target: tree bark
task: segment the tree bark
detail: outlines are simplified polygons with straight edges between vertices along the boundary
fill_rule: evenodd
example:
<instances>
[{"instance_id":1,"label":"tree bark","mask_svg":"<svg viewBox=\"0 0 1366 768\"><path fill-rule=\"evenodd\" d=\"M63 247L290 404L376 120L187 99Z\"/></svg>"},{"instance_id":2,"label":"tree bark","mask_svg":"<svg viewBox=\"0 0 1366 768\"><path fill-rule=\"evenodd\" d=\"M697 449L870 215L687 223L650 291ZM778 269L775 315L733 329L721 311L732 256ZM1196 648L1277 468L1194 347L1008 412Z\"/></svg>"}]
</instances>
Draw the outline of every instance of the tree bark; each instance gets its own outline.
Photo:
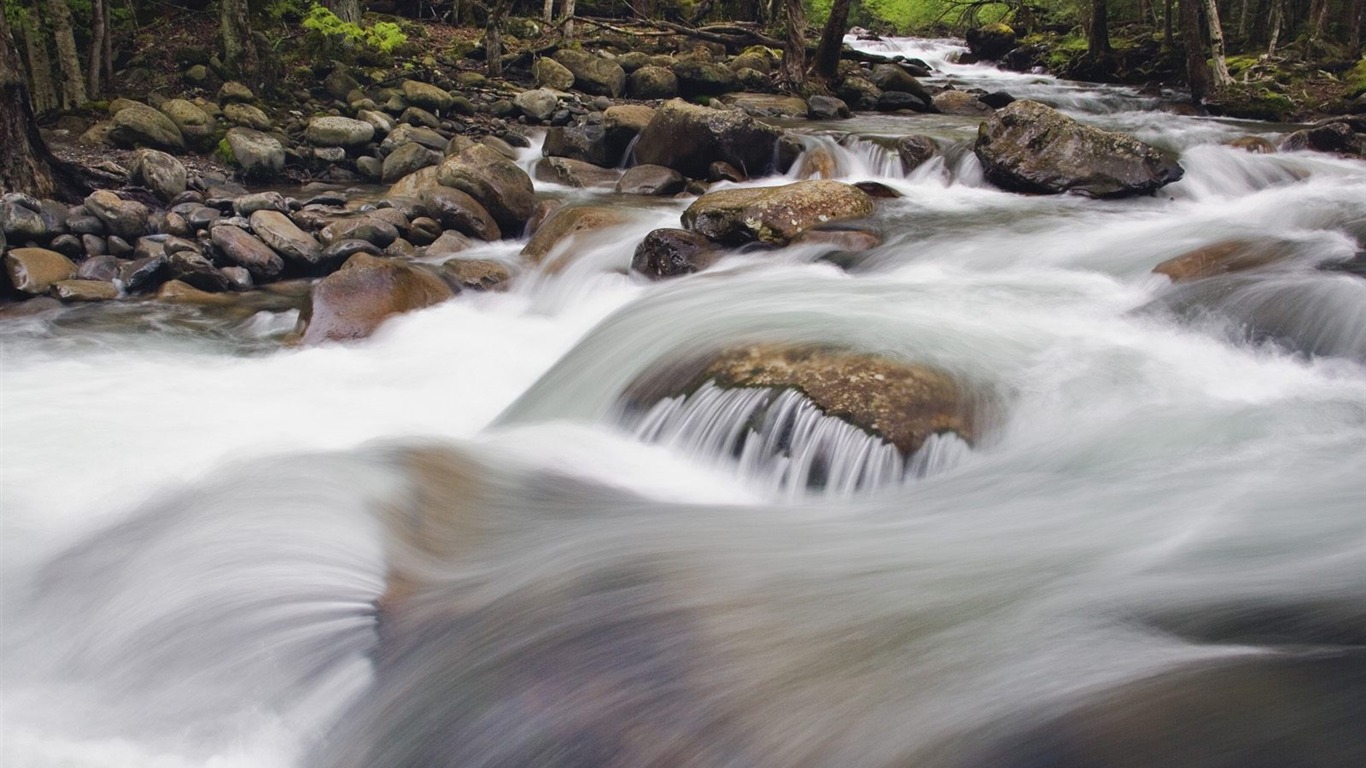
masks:
<instances>
[{"instance_id":1,"label":"tree bark","mask_svg":"<svg viewBox=\"0 0 1366 768\"><path fill-rule=\"evenodd\" d=\"M362 13L362 5L361 0L326 0L325 5L330 10L340 19L345 22L355 23L359 23Z\"/></svg>"},{"instance_id":2,"label":"tree bark","mask_svg":"<svg viewBox=\"0 0 1366 768\"><path fill-rule=\"evenodd\" d=\"M488 77L502 77L502 30L505 18L510 8L511 0L496 0L488 9L485 31L485 49Z\"/></svg>"},{"instance_id":3,"label":"tree bark","mask_svg":"<svg viewBox=\"0 0 1366 768\"><path fill-rule=\"evenodd\" d=\"M1087 28L1088 46L1088 53L1093 59L1103 57L1111 52L1111 47L1108 30L1108 5L1107 0L1091 0L1090 7L1090 20Z\"/></svg>"},{"instance_id":4,"label":"tree bark","mask_svg":"<svg viewBox=\"0 0 1366 768\"><path fill-rule=\"evenodd\" d=\"M1272 0L1271 15L1271 28L1268 45L1267 56L1271 57L1275 55L1277 48L1280 34L1284 21L1283 0Z\"/></svg>"},{"instance_id":5,"label":"tree bark","mask_svg":"<svg viewBox=\"0 0 1366 768\"><path fill-rule=\"evenodd\" d=\"M16 191L47 198L55 197L57 190L50 154L39 132L29 99L27 83L9 25L4 13L0 11L0 131L6 139L0 142L0 191Z\"/></svg>"},{"instance_id":6,"label":"tree bark","mask_svg":"<svg viewBox=\"0 0 1366 768\"><path fill-rule=\"evenodd\" d=\"M221 0L220 34L224 52L224 65L230 77L239 78L254 75L258 67L259 62L252 35L249 21L247 0Z\"/></svg>"},{"instance_id":7,"label":"tree bark","mask_svg":"<svg viewBox=\"0 0 1366 768\"><path fill-rule=\"evenodd\" d=\"M784 88L793 92L800 91L805 83L806 53L804 34L805 18L801 0L783 0L784 21L786 27L784 48L780 70L780 75Z\"/></svg>"},{"instance_id":8,"label":"tree bark","mask_svg":"<svg viewBox=\"0 0 1366 768\"><path fill-rule=\"evenodd\" d=\"M574 34L574 18L576 10L575 5L575 0L564 0L562 5L564 22L562 27L565 39L572 39Z\"/></svg>"},{"instance_id":9,"label":"tree bark","mask_svg":"<svg viewBox=\"0 0 1366 768\"><path fill-rule=\"evenodd\" d=\"M1308 39L1311 44L1318 42L1322 35L1324 30L1328 5L1326 0L1311 0L1307 22L1308 26Z\"/></svg>"},{"instance_id":10,"label":"tree bark","mask_svg":"<svg viewBox=\"0 0 1366 768\"><path fill-rule=\"evenodd\" d=\"M52 29L61 77L60 89L63 109L74 109L86 104L85 80L76 48L70 10L65 0L48 0L47 7L48 19Z\"/></svg>"},{"instance_id":11,"label":"tree bark","mask_svg":"<svg viewBox=\"0 0 1366 768\"><path fill-rule=\"evenodd\" d=\"M28 65L28 83L31 107L37 115L60 110L60 101L52 77L52 68L45 37L39 32L40 23L34 17L36 11L23 20L22 34L24 41Z\"/></svg>"},{"instance_id":12,"label":"tree bark","mask_svg":"<svg viewBox=\"0 0 1366 768\"><path fill-rule=\"evenodd\" d=\"M1174 0L1165 0L1163 23L1163 41L1165 46L1170 46L1173 39L1173 8Z\"/></svg>"},{"instance_id":13,"label":"tree bark","mask_svg":"<svg viewBox=\"0 0 1366 768\"><path fill-rule=\"evenodd\" d=\"M554 0L545 0L543 8L543 20L546 24L550 24L553 22Z\"/></svg>"},{"instance_id":14,"label":"tree bark","mask_svg":"<svg viewBox=\"0 0 1366 768\"><path fill-rule=\"evenodd\" d=\"M848 18L852 0L834 0L812 63L812 73L816 78L828 82L836 78L845 33L848 27Z\"/></svg>"},{"instance_id":15,"label":"tree bark","mask_svg":"<svg viewBox=\"0 0 1366 768\"><path fill-rule=\"evenodd\" d=\"M1202 101L1209 91L1210 73L1205 57L1200 29L1200 3L1204 0L1181 0L1181 35L1186 59L1188 83L1191 93L1192 100L1198 104Z\"/></svg>"},{"instance_id":16,"label":"tree bark","mask_svg":"<svg viewBox=\"0 0 1366 768\"><path fill-rule=\"evenodd\" d=\"M1213 62L1213 85L1217 88L1223 88L1233 83L1226 61L1224 38L1216 0L1205 0L1206 17L1209 31Z\"/></svg>"},{"instance_id":17,"label":"tree bark","mask_svg":"<svg viewBox=\"0 0 1366 768\"><path fill-rule=\"evenodd\" d=\"M1350 12L1350 25L1348 41L1349 55L1353 58L1360 58L1362 54L1362 39L1363 25L1366 25L1366 0L1353 0Z\"/></svg>"},{"instance_id":18,"label":"tree bark","mask_svg":"<svg viewBox=\"0 0 1366 768\"><path fill-rule=\"evenodd\" d=\"M101 91L101 80L103 53L106 33L104 0L92 0L92 36L87 71L87 85L88 95L92 98L97 98Z\"/></svg>"}]
</instances>

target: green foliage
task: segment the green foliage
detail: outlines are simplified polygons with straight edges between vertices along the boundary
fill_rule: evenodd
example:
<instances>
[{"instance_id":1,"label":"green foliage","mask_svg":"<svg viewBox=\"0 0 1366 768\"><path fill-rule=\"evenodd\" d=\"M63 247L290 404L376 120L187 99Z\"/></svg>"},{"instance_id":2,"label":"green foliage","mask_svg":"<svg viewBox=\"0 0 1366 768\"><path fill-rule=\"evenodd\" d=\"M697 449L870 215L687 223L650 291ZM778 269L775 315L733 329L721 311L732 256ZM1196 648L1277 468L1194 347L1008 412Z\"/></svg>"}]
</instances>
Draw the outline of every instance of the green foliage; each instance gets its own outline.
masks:
<instances>
[{"instance_id":1,"label":"green foliage","mask_svg":"<svg viewBox=\"0 0 1366 768\"><path fill-rule=\"evenodd\" d=\"M301 23L304 28L327 44L362 45L385 54L391 53L397 48L407 42L407 36L397 24L392 22L377 22L369 26L343 21L326 7L315 4L311 7Z\"/></svg>"},{"instance_id":2,"label":"green foliage","mask_svg":"<svg viewBox=\"0 0 1366 768\"><path fill-rule=\"evenodd\" d=\"M1343 77L1348 89L1348 96L1354 98L1366 92L1366 57L1356 62L1355 66L1346 72Z\"/></svg>"}]
</instances>

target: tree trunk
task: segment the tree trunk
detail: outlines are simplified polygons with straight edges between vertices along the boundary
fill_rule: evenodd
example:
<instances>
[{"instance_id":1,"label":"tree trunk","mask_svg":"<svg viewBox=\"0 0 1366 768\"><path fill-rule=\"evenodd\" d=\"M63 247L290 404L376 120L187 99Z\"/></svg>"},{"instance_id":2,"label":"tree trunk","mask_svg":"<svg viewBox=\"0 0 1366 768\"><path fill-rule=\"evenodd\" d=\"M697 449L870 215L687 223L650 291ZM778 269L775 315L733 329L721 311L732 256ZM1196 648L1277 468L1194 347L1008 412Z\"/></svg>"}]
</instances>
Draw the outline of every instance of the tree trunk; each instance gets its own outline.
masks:
<instances>
[{"instance_id":1,"label":"tree trunk","mask_svg":"<svg viewBox=\"0 0 1366 768\"><path fill-rule=\"evenodd\" d=\"M485 31L485 49L488 77L502 77L502 28L512 0L496 0L488 9Z\"/></svg>"},{"instance_id":2,"label":"tree trunk","mask_svg":"<svg viewBox=\"0 0 1366 768\"><path fill-rule=\"evenodd\" d=\"M106 34L104 0L92 0L92 36L87 71L87 85L88 95L92 98L97 98L101 91L102 54Z\"/></svg>"},{"instance_id":3,"label":"tree trunk","mask_svg":"<svg viewBox=\"0 0 1366 768\"><path fill-rule=\"evenodd\" d=\"M1087 31L1089 56L1094 59L1107 55L1112 51L1108 31L1108 5L1107 0L1091 0L1090 5L1091 12Z\"/></svg>"},{"instance_id":4,"label":"tree trunk","mask_svg":"<svg viewBox=\"0 0 1366 768\"><path fill-rule=\"evenodd\" d=\"M70 10L65 0L48 0L47 11L54 38L60 72L62 76L60 89L63 109L76 109L87 102L84 75L81 67L75 43Z\"/></svg>"},{"instance_id":5,"label":"tree trunk","mask_svg":"<svg viewBox=\"0 0 1366 768\"><path fill-rule=\"evenodd\" d=\"M1165 0L1163 23L1163 41L1165 46L1170 46L1173 39L1173 6L1174 0Z\"/></svg>"},{"instance_id":6,"label":"tree trunk","mask_svg":"<svg viewBox=\"0 0 1366 768\"><path fill-rule=\"evenodd\" d=\"M1362 37L1363 25L1366 25L1366 0L1353 0L1350 12L1349 22L1350 26L1348 39L1349 55L1353 58L1360 58L1362 54Z\"/></svg>"},{"instance_id":7,"label":"tree trunk","mask_svg":"<svg viewBox=\"0 0 1366 768\"><path fill-rule=\"evenodd\" d=\"M575 0L563 0L563 16L564 20L563 27L563 34L566 40L573 38L574 30L574 24L573 19L576 11L575 4Z\"/></svg>"},{"instance_id":8,"label":"tree trunk","mask_svg":"<svg viewBox=\"0 0 1366 768\"><path fill-rule=\"evenodd\" d=\"M359 23L362 13L362 7L361 0L326 0L325 6L344 22Z\"/></svg>"},{"instance_id":9,"label":"tree trunk","mask_svg":"<svg viewBox=\"0 0 1366 768\"><path fill-rule=\"evenodd\" d=\"M248 14L248 0L221 0L221 22L220 31L224 54L224 64L229 76L235 78L249 77L255 74L258 67L258 58L251 32Z\"/></svg>"},{"instance_id":10,"label":"tree trunk","mask_svg":"<svg viewBox=\"0 0 1366 768\"><path fill-rule=\"evenodd\" d=\"M1271 27L1267 52L1268 57L1275 56L1284 19L1283 6L1283 0L1272 0L1271 17Z\"/></svg>"},{"instance_id":11,"label":"tree trunk","mask_svg":"<svg viewBox=\"0 0 1366 768\"><path fill-rule=\"evenodd\" d=\"M1198 105L1209 92L1210 74L1204 53L1200 28L1200 3L1204 0L1181 0L1181 34L1187 67L1188 82L1192 99Z\"/></svg>"},{"instance_id":12,"label":"tree trunk","mask_svg":"<svg viewBox=\"0 0 1366 768\"><path fill-rule=\"evenodd\" d=\"M806 71L804 30L805 24L804 11L800 0L783 0L783 6L785 29L785 44L781 63L780 74L784 88L793 92L799 92L805 83L805 69Z\"/></svg>"},{"instance_id":13,"label":"tree trunk","mask_svg":"<svg viewBox=\"0 0 1366 768\"><path fill-rule=\"evenodd\" d=\"M41 25L32 13L25 19L22 31L28 63L28 82L31 106L36 114L46 114L60 109L60 101L52 77L52 69L45 37L38 31Z\"/></svg>"},{"instance_id":14,"label":"tree trunk","mask_svg":"<svg viewBox=\"0 0 1366 768\"><path fill-rule=\"evenodd\" d=\"M851 0L834 0L818 46L814 56L812 67L812 73L816 78L828 82L836 78L845 33L847 29Z\"/></svg>"},{"instance_id":15,"label":"tree trunk","mask_svg":"<svg viewBox=\"0 0 1366 768\"><path fill-rule=\"evenodd\" d=\"M1326 0L1311 0L1307 22L1308 26L1308 39L1311 44L1318 42L1323 33L1326 20L1326 14L1328 5Z\"/></svg>"},{"instance_id":16,"label":"tree trunk","mask_svg":"<svg viewBox=\"0 0 1366 768\"><path fill-rule=\"evenodd\" d=\"M29 99L27 83L9 25L4 13L0 11L0 131L6 139L0 143L0 191L19 191L46 198L55 197L57 190L49 152L39 132Z\"/></svg>"},{"instance_id":17,"label":"tree trunk","mask_svg":"<svg viewBox=\"0 0 1366 768\"><path fill-rule=\"evenodd\" d=\"M553 22L554 0L545 0L543 8L543 20L546 24L550 24Z\"/></svg>"},{"instance_id":18,"label":"tree trunk","mask_svg":"<svg viewBox=\"0 0 1366 768\"><path fill-rule=\"evenodd\" d=\"M1206 15L1209 31L1213 62L1213 85L1217 88L1222 88L1232 84L1233 80L1227 67L1223 33L1216 0L1205 0Z\"/></svg>"}]
</instances>

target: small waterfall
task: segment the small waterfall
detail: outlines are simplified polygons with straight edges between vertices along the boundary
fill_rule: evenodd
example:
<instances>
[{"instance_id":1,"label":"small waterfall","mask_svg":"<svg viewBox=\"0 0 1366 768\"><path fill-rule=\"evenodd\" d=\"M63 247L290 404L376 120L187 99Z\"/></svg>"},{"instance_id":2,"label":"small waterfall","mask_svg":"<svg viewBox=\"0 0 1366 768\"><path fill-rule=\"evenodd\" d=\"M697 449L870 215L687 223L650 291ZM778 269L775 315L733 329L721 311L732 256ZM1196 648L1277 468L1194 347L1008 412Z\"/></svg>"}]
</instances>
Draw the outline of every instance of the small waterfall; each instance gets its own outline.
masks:
<instances>
[{"instance_id":1,"label":"small waterfall","mask_svg":"<svg viewBox=\"0 0 1366 768\"><path fill-rule=\"evenodd\" d=\"M854 181L877 179L903 179L906 175L900 158L895 150L876 140L852 134L839 137L826 134L801 137L805 150L789 175L798 178L817 178L850 180Z\"/></svg>"},{"instance_id":2,"label":"small waterfall","mask_svg":"<svg viewBox=\"0 0 1366 768\"><path fill-rule=\"evenodd\" d=\"M709 381L692 394L663 399L648 410L627 418L627 425L639 439L667 446L703 461L733 463L738 476L758 480L770 493L793 498L808 492L841 497L901 484L904 480L942 472L960 462L969 447L957 436L935 436L907 460L891 444L823 411L802 394L790 389L754 388L723 389Z\"/></svg>"}]
</instances>

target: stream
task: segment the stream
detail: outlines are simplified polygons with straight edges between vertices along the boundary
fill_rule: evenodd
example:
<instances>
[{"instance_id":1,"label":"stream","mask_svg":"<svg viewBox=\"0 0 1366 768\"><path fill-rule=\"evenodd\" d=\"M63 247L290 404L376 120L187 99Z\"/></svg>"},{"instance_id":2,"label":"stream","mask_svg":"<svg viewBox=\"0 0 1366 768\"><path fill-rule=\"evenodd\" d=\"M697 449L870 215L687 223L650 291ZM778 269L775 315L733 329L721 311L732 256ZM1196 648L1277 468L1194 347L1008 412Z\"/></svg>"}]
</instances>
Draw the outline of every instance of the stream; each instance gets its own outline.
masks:
<instances>
[{"instance_id":1,"label":"stream","mask_svg":"<svg viewBox=\"0 0 1366 768\"><path fill-rule=\"evenodd\" d=\"M879 181L902 195L877 203L884 243L847 264L819 245L731 253L705 272L656 283L628 273L635 245L653 228L675 226L689 200L631 198L537 183L538 193L621 207L630 223L567 243L568 267L520 277L508 293L471 294L391 320L361 343L286 346L298 311L271 305L233 311L131 302L0 321L0 762L10 766L205 766L1131 766L1366 765L1366 342L1366 162L1310 152L1252 154L1223 144L1244 135L1278 139L1295 127L1187 116L1172 108L1180 97L952 63L956 41L858 41L868 51L921 58L937 70L930 83L1008 91L1179 154L1186 177L1148 197L1114 201L1012 194L989 186L971 149L978 118L860 113L848 121L786 123L832 157L841 181ZM943 435L909 456L790 395L707 389L645 409L626 407L627 388L648 371L725 345L760 341L830 344L935 366L991 394L990 428L974 444ZM1271 267L1176 284L1152 268L1191 250L1234 239L1275 253ZM905 174L889 142L909 132L933 136L942 155ZM522 242L502 240L460 255L515 262Z\"/></svg>"}]
</instances>

